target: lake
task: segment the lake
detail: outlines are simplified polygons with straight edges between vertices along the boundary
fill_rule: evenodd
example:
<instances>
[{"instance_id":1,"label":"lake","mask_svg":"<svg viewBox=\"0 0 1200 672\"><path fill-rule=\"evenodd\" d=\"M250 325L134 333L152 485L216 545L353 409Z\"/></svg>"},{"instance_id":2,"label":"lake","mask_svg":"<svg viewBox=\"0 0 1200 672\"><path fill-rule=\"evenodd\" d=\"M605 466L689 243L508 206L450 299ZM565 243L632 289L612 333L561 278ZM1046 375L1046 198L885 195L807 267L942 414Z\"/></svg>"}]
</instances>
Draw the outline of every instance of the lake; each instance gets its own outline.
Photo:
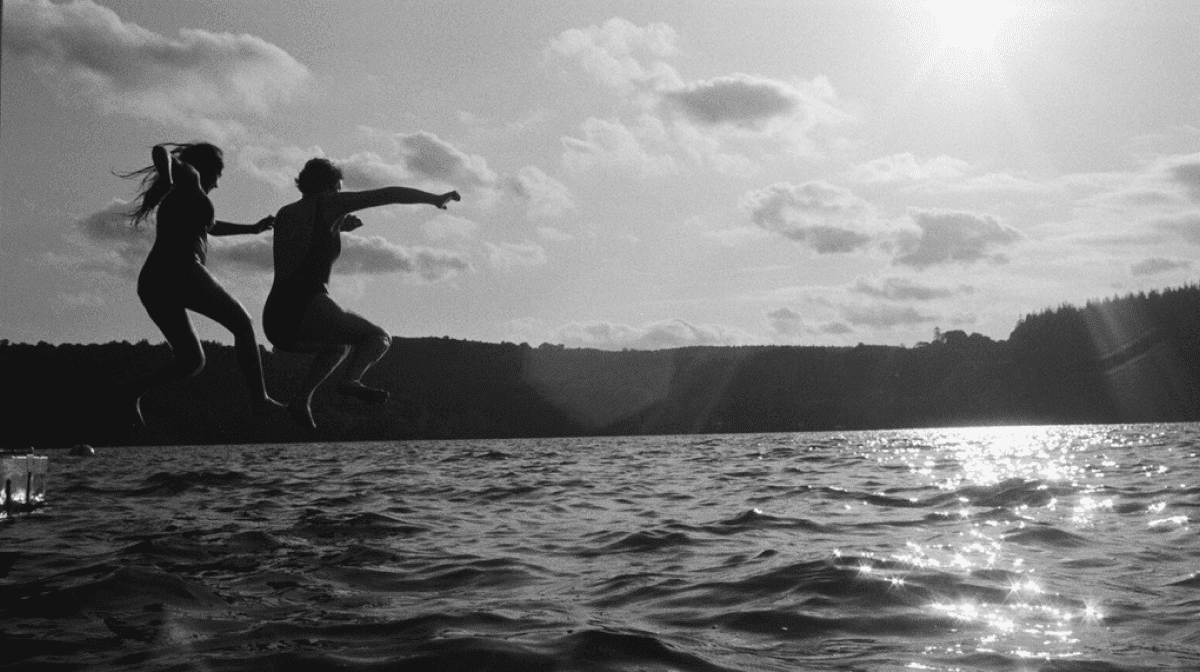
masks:
<instances>
[{"instance_id":1,"label":"lake","mask_svg":"<svg viewBox=\"0 0 1200 672\"><path fill-rule=\"evenodd\" d=\"M8 669L283 670L1200 670L1200 424L1123 426L1062 426L807 433L381 443L105 448L89 459L51 450L47 506L0 522L0 664Z\"/></svg>"}]
</instances>

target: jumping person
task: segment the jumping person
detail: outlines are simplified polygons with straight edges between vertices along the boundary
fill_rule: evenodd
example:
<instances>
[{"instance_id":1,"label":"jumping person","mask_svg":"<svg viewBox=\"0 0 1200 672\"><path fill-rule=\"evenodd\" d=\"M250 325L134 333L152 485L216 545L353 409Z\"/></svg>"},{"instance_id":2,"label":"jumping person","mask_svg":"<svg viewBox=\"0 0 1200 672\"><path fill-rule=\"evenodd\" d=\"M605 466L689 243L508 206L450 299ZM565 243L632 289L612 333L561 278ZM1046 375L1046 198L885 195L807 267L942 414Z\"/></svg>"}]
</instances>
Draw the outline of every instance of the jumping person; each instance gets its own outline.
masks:
<instances>
[{"instance_id":1,"label":"jumping person","mask_svg":"<svg viewBox=\"0 0 1200 672\"><path fill-rule=\"evenodd\" d=\"M135 211L130 215L135 227L156 211L156 238L138 277L138 295L149 315L162 332L170 346L174 360L129 386L126 402L130 404L131 422L137 426L145 425L140 406L141 397L150 390L199 373L205 365L205 354L187 313L188 309L211 318L233 333L237 359L250 391L253 412L258 413L282 405L270 397L265 387L261 359L251 319L246 310L206 269L207 235L257 234L273 227L274 217L270 215L254 224L237 224L216 220L214 207L208 195L216 187L223 169L223 151L208 142L159 144L152 149L152 165L120 176L142 180Z\"/></svg>"},{"instance_id":2,"label":"jumping person","mask_svg":"<svg viewBox=\"0 0 1200 672\"><path fill-rule=\"evenodd\" d=\"M364 373L384 356L391 344L387 331L357 314L342 308L329 296L328 285L332 268L341 251L340 233L358 228L363 223L352 212L389 204L428 204L444 210L449 202L461 200L455 190L438 195L416 189L398 186L362 191L342 192L342 171L326 158L309 159L295 181L302 198L281 208L275 218L274 249L274 281L264 307L263 326L268 339L281 350L315 354L309 370L287 407L294 421L304 427L315 428L311 407L313 393L348 356L345 378L337 390L368 403L384 403L389 395L386 390L367 386L360 381Z\"/></svg>"}]
</instances>

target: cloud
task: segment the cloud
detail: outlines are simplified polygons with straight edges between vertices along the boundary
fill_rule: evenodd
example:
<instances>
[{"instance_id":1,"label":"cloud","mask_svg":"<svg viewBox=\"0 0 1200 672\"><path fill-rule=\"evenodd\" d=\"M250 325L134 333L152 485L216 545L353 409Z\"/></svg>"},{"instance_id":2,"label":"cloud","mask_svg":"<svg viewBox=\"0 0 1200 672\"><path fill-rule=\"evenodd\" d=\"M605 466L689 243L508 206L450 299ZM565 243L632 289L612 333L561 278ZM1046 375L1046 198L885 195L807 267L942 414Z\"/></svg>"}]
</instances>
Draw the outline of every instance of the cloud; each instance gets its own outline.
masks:
<instances>
[{"instance_id":1,"label":"cloud","mask_svg":"<svg viewBox=\"0 0 1200 672\"><path fill-rule=\"evenodd\" d=\"M486 161L480 156L467 154L429 132L418 132L410 134L394 134L393 140L407 168L417 176L431 180L468 188L492 187L497 181L497 175L488 168Z\"/></svg>"},{"instance_id":2,"label":"cloud","mask_svg":"<svg viewBox=\"0 0 1200 672\"><path fill-rule=\"evenodd\" d=\"M335 272L341 274L383 274L390 273L415 274L427 281L435 281L472 270L471 263L460 254L452 251L424 248L408 248L394 244L382 237L376 236L364 237L345 232L342 236L342 254L335 266Z\"/></svg>"},{"instance_id":3,"label":"cloud","mask_svg":"<svg viewBox=\"0 0 1200 672\"><path fill-rule=\"evenodd\" d=\"M544 248L535 243L508 243L498 244L486 243L489 261L492 267L502 271L509 272L521 267L531 267L545 265L547 258Z\"/></svg>"},{"instance_id":4,"label":"cloud","mask_svg":"<svg viewBox=\"0 0 1200 672\"><path fill-rule=\"evenodd\" d=\"M801 94L783 83L769 79L740 74L690 84L676 90L664 92L662 97L670 106L696 122L713 125L726 123L740 126L759 127L769 119L794 115L801 105Z\"/></svg>"},{"instance_id":5,"label":"cloud","mask_svg":"<svg viewBox=\"0 0 1200 672\"><path fill-rule=\"evenodd\" d=\"M1195 157L1190 157L1191 160L1174 166L1171 170L1172 176L1177 183L1184 187L1187 192L1192 199L1200 202L1200 161Z\"/></svg>"},{"instance_id":6,"label":"cloud","mask_svg":"<svg viewBox=\"0 0 1200 672\"><path fill-rule=\"evenodd\" d=\"M697 325L677 319L654 322L639 327L607 322L570 323L556 330L551 340L572 347L583 347L612 350L619 349L651 350L704 345L712 346L743 345L754 341L745 333L724 327L711 325Z\"/></svg>"},{"instance_id":7,"label":"cloud","mask_svg":"<svg viewBox=\"0 0 1200 672\"><path fill-rule=\"evenodd\" d=\"M518 171L517 174L506 179L506 184L510 193L526 203L529 216L539 218L553 218L574 210L577 207L568 188L561 182L534 166L526 166Z\"/></svg>"},{"instance_id":8,"label":"cloud","mask_svg":"<svg viewBox=\"0 0 1200 672\"><path fill-rule=\"evenodd\" d=\"M357 275L378 275L395 273L418 276L426 281L432 282L472 270L470 263L461 255L451 251L420 247L410 248L394 244L380 236L359 236L352 233L342 233L342 252L333 269L336 276ZM214 269L226 270L230 269L261 274L273 274L273 238L271 234L260 236L210 237L209 260Z\"/></svg>"},{"instance_id":9,"label":"cloud","mask_svg":"<svg viewBox=\"0 0 1200 672\"><path fill-rule=\"evenodd\" d=\"M1157 224L1157 227L1175 234L1188 243L1195 245L1200 245L1200 213L1189 213L1182 216L1162 221Z\"/></svg>"},{"instance_id":10,"label":"cloud","mask_svg":"<svg viewBox=\"0 0 1200 672\"><path fill-rule=\"evenodd\" d=\"M624 91L646 84L677 81L678 77L673 69L661 60L677 53L677 36L673 28L663 23L653 23L641 28L624 19L613 18L602 25L564 31L550 41L545 53L576 60L584 70L609 86ZM647 56L651 63L644 65L640 59Z\"/></svg>"},{"instance_id":11,"label":"cloud","mask_svg":"<svg viewBox=\"0 0 1200 672\"><path fill-rule=\"evenodd\" d=\"M324 157L325 153L319 145L306 148L294 146L271 148L249 145L237 149L237 163L241 169L281 190L285 190L295 187L295 179L304 163L311 158Z\"/></svg>"},{"instance_id":12,"label":"cloud","mask_svg":"<svg viewBox=\"0 0 1200 672\"><path fill-rule=\"evenodd\" d=\"M49 76L69 84L103 109L161 121L206 121L209 117L245 114L265 115L276 105L286 103L307 88L311 79L308 69L282 49L258 37L244 34L216 33L195 29L181 29L177 38L167 37L122 20L116 13L89 0L80 0L67 4L54 4L46 0L10 0L4 7L4 51L17 58L28 59Z\"/></svg>"},{"instance_id":13,"label":"cloud","mask_svg":"<svg viewBox=\"0 0 1200 672\"><path fill-rule=\"evenodd\" d=\"M423 224L422 228L426 237L433 240L440 240L450 238L472 238L478 229L478 224L470 220L445 213L441 214Z\"/></svg>"},{"instance_id":14,"label":"cloud","mask_svg":"<svg viewBox=\"0 0 1200 672\"><path fill-rule=\"evenodd\" d=\"M811 333L802 316L798 312L786 307L768 311L765 315L772 331L775 333L787 336L796 336Z\"/></svg>"},{"instance_id":15,"label":"cloud","mask_svg":"<svg viewBox=\"0 0 1200 672\"><path fill-rule=\"evenodd\" d=\"M211 266L215 269L225 270L231 268L255 274L273 274L273 239L271 234L227 237L210 237L208 259Z\"/></svg>"},{"instance_id":16,"label":"cloud","mask_svg":"<svg viewBox=\"0 0 1200 672\"><path fill-rule=\"evenodd\" d=\"M936 320L936 316L921 313L914 308L910 307L887 304L873 304L864 306L860 305L841 306L840 311L844 319L852 325L876 328L887 328L925 323Z\"/></svg>"},{"instance_id":17,"label":"cloud","mask_svg":"<svg viewBox=\"0 0 1200 672\"><path fill-rule=\"evenodd\" d=\"M664 153L653 153L647 150L638 135L622 122L599 119L592 117L582 123L584 138L564 137L562 141L564 149L563 163L569 170L580 172L599 166L615 166L642 176L664 175L678 171L678 164L672 156Z\"/></svg>"},{"instance_id":18,"label":"cloud","mask_svg":"<svg viewBox=\"0 0 1200 672\"><path fill-rule=\"evenodd\" d=\"M101 210L83 217L75 222L73 234L67 236L80 250L81 257L60 257L56 261L87 273L94 273L125 279L136 279L141 266L154 240L153 226L132 227L129 216L134 204L120 199L114 199Z\"/></svg>"},{"instance_id":19,"label":"cloud","mask_svg":"<svg viewBox=\"0 0 1200 672\"><path fill-rule=\"evenodd\" d=\"M745 144L760 152L814 153L809 133L819 125L838 126L857 117L844 110L826 77L788 82L752 74L736 73L687 83L666 60L678 54L676 32L664 23L639 27L622 19L613 19L603 25L565 31L551 42L546 54L567 58L608 86L623 104L612 119L590 121L584 128L585 139L563 138L567 150L563 159L575 168L587 168L603 162L595 159L606 156L622 157L604 164L640 168L643 175L660 174L673 165L675 156L710 163L722 171L745 174L756 168L754 162L740 154ZM651 152L640 149L649 138L642 130L657 126L663 137L656 153L664 158L653 162L631 160L655 157ZM615 115L630 109L640 117L632 123ZM639 130L622 138L618 133L632 125Z\"/></svg>"},{"instance_id":20,"label":"cloud","mask_svg":"<svg viewBox=\"0 0 1200 672\"><path fill-rule=\"evenodd\" d=\"M873 160L856 167L852 172L853 177L858 181L866 183L888 183L934 181L949 181L963 177L970 173L970 166L967 162L946 156L941 156L922 162L918 161L912 153L901 153Z\"/></svg>"},{"instance_id":21,"label":"cloud","mask_svg":"<svg viewBox=\"0 0 1200 672\"><path fill-rule=\"evenodd\" d=\"M1173 260L1157 257L1155 258L1149 258L1131 265L1130 270L1131 274L1136 276L1143 275L1152 275L1159 274L1176 270L1185 270L1191 268L1192 264L1190 261L1177 260Z\"/></svg>"},{"instance_id":22,"label":"cloud","mask_svg":"<svg viewBox=\"0 0 1200 672\"><path fill-rule=\"evenodd\" d=\"M955 211L931 211L913 210L910 217L918 230L902 232L898 239L898 255L893 259L893 263L923 269L931 266L956 262L967 264L985 260L1001 263L1008 261L1003 254L991 251L997 247L1008 246L1025 238L1018 230L1002 223L995 216Z\"/></svg>"},{"instance_id":23,"label":"cloud","mask_svg":"<svg viewBox=\"0 0 1200 672\"><path fill-rule=\"evenodd\" d=\"M858 230L869 209L864 201L846 189L820 181L814 181L801 184L777 183L756 191L749 192L742 197L740 205L749 215L752 221L759 226L805 244L819 253L848 253L864 249L871 243L872 237Z\"/></svg>"},{"instance_id":24,"label":"cloud","mask_svg":"<svg viewBox=\"0 0 1200 672\"><path fill-rule=\"evenodd\" d=\"M391 163L374 152L358 152L345 159L333 161L343 172L345 188L349 190L369 190L406 183L414 178L413 174L401 164Z\"/></svg>"},{"instance_id":25,"label":"cloud","mask_svg":"<svg viewBox=\"0 0 1200 672\"><path fill-rule=\"evenodd\" d=\"M874 298L895 301L928 301L945 298L949 298L959 294L970 294L975 290L967 285L954 289L925 286L905 278L887 278L880 281L874 281L863 278L859 278L852 288L853 292L865 295Z\"/></svg>"}]
</instances>

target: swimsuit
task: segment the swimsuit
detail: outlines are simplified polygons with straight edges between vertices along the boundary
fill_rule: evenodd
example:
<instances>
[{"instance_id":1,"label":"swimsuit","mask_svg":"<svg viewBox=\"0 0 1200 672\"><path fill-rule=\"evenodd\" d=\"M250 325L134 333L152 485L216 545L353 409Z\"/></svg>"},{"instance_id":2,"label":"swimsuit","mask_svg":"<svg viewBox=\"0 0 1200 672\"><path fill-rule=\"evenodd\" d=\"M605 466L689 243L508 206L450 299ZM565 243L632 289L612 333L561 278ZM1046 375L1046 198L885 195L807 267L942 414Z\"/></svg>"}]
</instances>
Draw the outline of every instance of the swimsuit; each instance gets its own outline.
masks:
<instances>
[{"instance_id":1,"label":"swimsuit","mask_svg":"<svg viewBox=\"0 0 1200 672\"><path fill-rule=\"evenodd\" d=\"M207 239L208 230L215 224L211 203L205 196L203 200L208 212L192 210L186 196L180 196L169 193L160 205L157 215L155 240L138 277L138 295L146 306L180 304L184 307L190 306L197 295L206 295L214 282L205 268L208 244Z\"/></svg>"},{"instance_id":2,"label":"swimsuit","mask_svg":"<svg viewBox=\"0 0 1200 672\"><path fill-rule=\"evenodd\" d=\"M301 262L294 272L286 277L276 275L264 307L263 326L267 338L277 347L284 350L292 350L300 340L299 335L302 320L309 305L317 294L329 294L328 285L333 264L341 253L340 231L337 227L325 225L322 221L322 204L318 199L311 225L309 245Z\"/></svg>"}]
</instances>

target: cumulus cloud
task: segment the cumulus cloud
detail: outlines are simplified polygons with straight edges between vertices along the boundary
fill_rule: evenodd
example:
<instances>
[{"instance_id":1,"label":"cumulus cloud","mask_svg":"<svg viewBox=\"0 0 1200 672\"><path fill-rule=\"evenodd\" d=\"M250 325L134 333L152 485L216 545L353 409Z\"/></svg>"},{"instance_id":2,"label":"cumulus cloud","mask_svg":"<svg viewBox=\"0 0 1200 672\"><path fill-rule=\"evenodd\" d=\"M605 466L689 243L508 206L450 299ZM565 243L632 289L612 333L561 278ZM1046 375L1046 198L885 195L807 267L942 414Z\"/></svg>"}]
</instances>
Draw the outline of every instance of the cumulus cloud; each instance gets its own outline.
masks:
<instances>
[{"instance_id":1,"label":"cumulus cloud","mask_svg":"<svg viewBox=\"0 0 1200 672\"><path fill-rule=\"evenodd\" d=\"M561 182L534 166L526 166L510 177L506 181L509 192L526 203L529 216L539 218L554 218L577 208L568 188Z\"/></svg>"},{"instance_id":2,"label":"cumulus cloud","mask_svg":"<svg viewBox=\"0 0 1200 672\"><path fill-rule=\"evenodd\" d=\"M153 226L132 227L129 216L134 207L131 202L114 199L101 210L83 217L75 222L73 235L67 237L77 244L81 256L58 260L81 271L126 279L135 279L154 239Z\"/></svg>"},{"instance_id":3,"label":"cumulus cloud","mask_svg":"<svg viewBox=\"0 0 1200 672\"><path fill-rule=\"evenodd\" d=\"M891 183L932 181L945 181L957 179L969 174L970 166L964 161L945 156L938 157L921 162L912 153L902 153L872 160L857 167L851 173L857 181L868 183Z\"/></svg>"},{"instance_id":4,"label":"cumulus cloud","mask_svg":"<svg viewBox=\"0 0 1200 672\"><path fill-rule=\"evenodd\" d=\"M1191 268L1192 264L1190 261L1178 260L1174 260L1158 257L1153 258L1149 258L1134 264L1130 268L1131 274L1136 276L1141 275L1154 275L1177 270L1185 270Z\"/></svg>"},{"instance_id":5,"label":"cumulus cloud","mask_svg":"<svg viewBox=\"0 0 1200 672\"><path fill-rule=\"evenodd\" d=\"M661 60L677 53L677 35L672 27L656 22L641 28L621 18L613 18L602 25L564 31L552 40L546 50L547 54L576 60L584 70L609 86L622 90L657 82L672 82L678 80L675 71ZM643 64L645 58L650 64Z\"/></svg>"},{"instance_id":6,"label":"cumulus cloud","mask_svg":"<svg viewBox=\"0 0 1200 672\"><path fill-rule=\"evenodd\" d=\"M604 157L624 158L604 164L641 168L642 174L654 174L672 166L675 155L689 160L710 161L723 171L746 173L753 168L751 161L735 151L740 145L766 142L756 149L812 152L810 133L817 125L838 126L856 117L844 110L827 78L817 77L810 81L783 81L753 74L737 73L686 83L666 60L677 54L675 30L661 23L640 27L622 19L613 19L603 25L565 31L552 41L546 53L572 61L605 84L641 118L634 124L640 131L653 123L662 127L663 141L657 152L642 150L647 140L642 131L624 137L618 133L627 126L621 119L592 120L583 128L584 139L565 138L565 161L576 168L593 167Z\"/></svg>"},{"instance_id":7,"label":"cumulus cloud","mask_svg":"<svg viewBox=\"0 0 1200 672\"><path fill-rule=\"evenodd\" d=\"M253 145L246 145L237 150L237 163L239 168L281 190L293 188L300 169L308 159L326 156L320 146L305 148L290 146L271 148Z\"/></svg>"},{"instance_id":8,"label":"cumulus cloud","mask_svg":"<svg viewBox=\"0 0 1200 672\"><path fill-rule=\"evenodd\" d=\"M518 268L545 265L547 258L544 248L535 243L508 243L498 244L486 243L489 261L492 267L505 272L510 272Z\"/></svg>"},{"instance_id":9,"label":"cumulus cloud","mask_svg":"<svg viewBox=\"0 0 1200 672\"><path fill-rule=\"evenodd\" d=\"M345 188L349 190L360 190L375 189L404 183L413 179L413 175L401 164L390 162L374 152L358 152L345 159L333 161L342 170Z\"/></svg>"},{"instance_id":10,"label":"cumulus cloud","mask_svg":"<svg viewBox=\"0 0 1200 672\"><path fill-rule=\"evenodd\" d=\"M255 274L273 274L273 238L268 235L221 237L210 237L208 259L213 268L222 270L233 269Z\"/></svg>"},{"instance_id":11,"label":"cumulus cloud","mask_svg":"<svg viewBox=\"0 0 1200 672\"><path fill-rule=\"evenodd\" d=\"M244 34L216 33L195 29L181 29L174 39L122 20L116 13L89 0L80 0L67 4L55 4L45 0L10 0L5 7L4 52L30 61L53 78L68 84L107 111L115 111L161 121L204 121L211 117L244 114L265 115L273 106L287 102L306 89L311 79L308 69L282 49L258 37Z\"/></svg>"},{"instance_id":12,"label":"cumulus cloud","mask_svg":"<svg viewBox=\"0 0 1200 672\"><path fill-rule=\"evenodd\" d=\"M915 210L910 214L917 231L906 231L901 233L898 240L898 254L893 260L895 264L923 269L931 266L956 262L966 264L987 260L999 263L1007 262L1007 258L1001 253L993 251L998 247L1009 246L1025 238L1018 230L1001 222L995 216L955 211L929 211Z\"/></svg>"},{"instance_id":13,"label":"cumulus cloud","mask_svg":"<svg viewBox=\"0 0 1200 672\"><path fill-rule=\"evenodd\" d=\"M615 166L642 176L659 175L675 172L678 168L676 160L667 153L649 151L640 136L623 123L618 121L589 118L582 124L583 138L567 137L562 138L564 150L563 161L568 169L578 172L601 166Z\"/></svg>"},{"instance_id":14,"label":"cumulus cloud","mask_svg":"<svg viewBox=\"0 0 1200 672\"><path fill-rule=\"evenodd\" d=\"M741 345L753 342L752 338L741 332L720 326L708 325L697 325L678 319L650 323L639 327L607 322L571 323L557 329L551 340L572 347L582 347L613 350L622 349L651 350L691 346L716 346Z\"/></svg>"},{"instance_id":15,"label":"cumulus cloud","mask_svg":"<svg viewBox=\"0 0 1200 672\"><path fill-rule=\"evenodd\" d=\"M488 168L486 160L477 155L469 155L431 133L425 132L419 132L410 134L394 134L393 140L407 168L419 177L464 187L489 187L495 184L497 180L496 174Z\"/></svg>"},{"instance_id":16,"label":"cumulus cloud","mask_svg":"<svg viewBox=\"0 0 1200 672\"><path fill-rule=\"evenodd\" d=\"M787 183L777 183L756 191L749 192L742 197L740 204L758 226L803 243L819 253L847 253L865 249L873 238L860 230L869 209L865 202L846 189L820 181L814 181L798 185Z\"/></svg>"},{"instance_id":17,"label":"cumulus cloud","mask_svg":"<svg viewBox=\"0 0 1200 672\"><path fill-rule=\"evenodd\" d=\"M74 234L67 237L77 246L77 256L59 257L57 261L84 273L93 273L128 280L135 280L154 241L154 224L133 227L128 218L134 204L115 198L105 208L81 218L75 223ZM262 236L239 236L231 238L210 237L208 258L211 266L222 271L232 270L253 273L271 273L272 267L271 238Z\"/></svg>"},{"instance_id":18,"label":"cumulus cloud","mask_svg":"<svg viewBox=\"0 0 1200 672\"><path fill-rule=\"evenodd\" d=\"M864 278L859 278L852 288L853 292L875 298L893 301L929 301L945 298L949 298L959 294L970 294L975 290L967 285L955 289L927 286L906 278L887 278L880 280L871 280Z\"/></svg>"},{"instance_id":19,"label":"cumulus cloud","mask_svg":"<svg viewBox=\"0 0 1200 672\"><path fill-rule=\"evenodd\" d=\"M436 281L472 270L469 261L457 252L427 248L409 248L395 244L379 236L360 236L346 232L342 236L343 245L342 252L334 271L340 274L382 274L391 273L414 274L427 281Z\"/></svg>"}]
</instances>

